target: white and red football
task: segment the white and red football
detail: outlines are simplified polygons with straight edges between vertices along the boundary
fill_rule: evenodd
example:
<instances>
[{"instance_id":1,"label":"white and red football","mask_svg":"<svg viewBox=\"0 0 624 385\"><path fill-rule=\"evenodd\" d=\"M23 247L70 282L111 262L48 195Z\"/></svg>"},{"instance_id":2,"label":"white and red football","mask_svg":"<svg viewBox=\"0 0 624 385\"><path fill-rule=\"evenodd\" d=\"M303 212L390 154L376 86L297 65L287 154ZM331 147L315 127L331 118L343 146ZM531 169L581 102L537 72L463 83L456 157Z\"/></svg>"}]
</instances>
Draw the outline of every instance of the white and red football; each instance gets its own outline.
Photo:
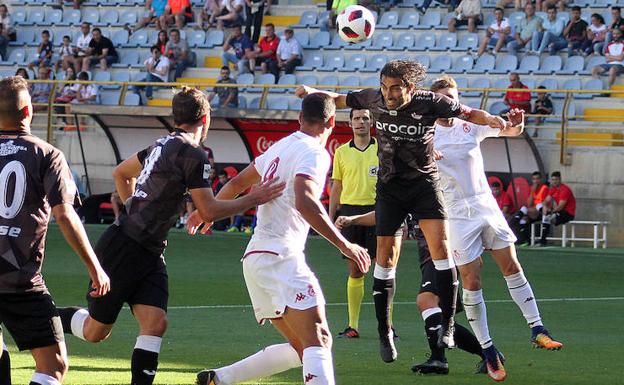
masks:
<instances>
[{"instance_id":1,"label":"white and red football","mask_svg":"<svg viewBox=\"0 0 624 385\"><path fill-rule=\"evenodd\" d=\"M375 29L375 18L372 12L363 6L353 5L344 9L337 17L337 26L339 35L345 42L352 43L358 43L366 40L372 37Z\"/></svg>"}]
</instances>

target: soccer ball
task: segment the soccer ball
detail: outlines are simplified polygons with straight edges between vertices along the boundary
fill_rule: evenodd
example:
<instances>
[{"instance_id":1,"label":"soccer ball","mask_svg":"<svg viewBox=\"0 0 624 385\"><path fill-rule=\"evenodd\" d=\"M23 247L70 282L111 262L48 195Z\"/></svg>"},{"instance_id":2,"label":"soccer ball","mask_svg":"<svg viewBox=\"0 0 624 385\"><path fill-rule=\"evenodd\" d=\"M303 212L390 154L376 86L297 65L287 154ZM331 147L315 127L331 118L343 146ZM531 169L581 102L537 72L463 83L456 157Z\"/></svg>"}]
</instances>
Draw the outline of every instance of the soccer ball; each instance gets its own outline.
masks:
<instances>
[{"instance_id":1,"label":"soccer ball","mask_svg":"<svg viewBox=\"0 0 624 385\"><path fill-rule=\"evenodd\" d=\"M375 27L375 18L373 13L363 6L353 5L344 9L337 17L337 26L339 35L346 43L357 43L362 42L372 37Z\"/></svg>"}]
</instances>

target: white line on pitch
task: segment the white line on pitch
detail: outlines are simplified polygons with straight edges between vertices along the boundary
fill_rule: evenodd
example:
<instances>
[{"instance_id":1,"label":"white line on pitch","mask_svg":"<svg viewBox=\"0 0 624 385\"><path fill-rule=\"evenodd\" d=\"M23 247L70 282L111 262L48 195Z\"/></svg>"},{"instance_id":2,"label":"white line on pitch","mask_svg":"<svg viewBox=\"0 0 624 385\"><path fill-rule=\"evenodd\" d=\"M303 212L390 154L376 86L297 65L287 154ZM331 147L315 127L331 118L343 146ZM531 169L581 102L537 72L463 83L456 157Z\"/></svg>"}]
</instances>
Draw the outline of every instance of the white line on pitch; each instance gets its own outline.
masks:
<instances>
[{"instance_id":1,"label":"white line on pitch","mask_svg":"<svg viewBox=\"0 0 624 385\"><path fill-rule=\"evenodd\" d=\"M588 298L548 298L538 299L538 302L576 302L587 301L591 302L598 301L620 301L624 300L624 297L590 297ZM198 305L196 306L169 306L168 309L171 310L200 309L228 309L247 308L251 308L251 305ZM513 303L513 300L506 299L508 300L487 300L486 303ZM415 306L415 302L394 302L394 305L411 305ZM326 306L347 306L347 303L327 303ZM363 302L362 305L372 305L375 303L369 302Z\"/></svg>"}]
</instances>

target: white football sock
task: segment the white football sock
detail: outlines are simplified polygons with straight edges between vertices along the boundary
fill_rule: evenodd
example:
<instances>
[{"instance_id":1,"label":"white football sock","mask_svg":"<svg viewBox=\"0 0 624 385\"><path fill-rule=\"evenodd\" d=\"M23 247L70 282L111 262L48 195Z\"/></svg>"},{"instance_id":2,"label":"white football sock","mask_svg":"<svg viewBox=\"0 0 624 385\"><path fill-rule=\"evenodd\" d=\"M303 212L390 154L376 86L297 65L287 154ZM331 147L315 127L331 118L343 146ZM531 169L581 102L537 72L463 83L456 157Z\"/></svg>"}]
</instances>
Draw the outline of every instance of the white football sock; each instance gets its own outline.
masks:
<instances>
[{"instance_id":1,"label":"white football sock","mask_svg":"<svg viewBox=\"0 0 624 385\"><path fill-rule=\"evenodd\" d=\"M375 264L374 272L373 274L374 278L380 279L387 280L395 279L396 275L396 267L393 267L385 268L377 264Z\"/></svg>"},{"instance_id":2,"label":"white football sock","mask_svg":"<svg viewBox=\"0 0 624 385\"><path fill-rule=\"evenodd\" d=\"M156 353L160 353L161 346L162 342L162 337L146 335L138 335L134 348L144 350L150 352Z\"/></svg>"},{"instance_id":3,"label":"white football sock","mask_svg":"<svg viewBox=\"0 0 624 385\"><path fill-rule=\"evenodd\" d=\"M83 340L86 340L84 336L84 324L86 319L89 315L88 309L80 309L73 314L71 321L71 331L73 335Z\"/></svg>"},{"instance_id":4,"label":"white football sock","mask_svg":"<svg viewBox=\"0 0 624 385\"><path fill-rule=\"evenodd\" d=\"M489 334L489 330L487 320L487 312L483 296L482 290L472 291L463 289L463 301L466 314L469 323L482 348L485 349L492 345L491 338Z\"/></svg>"},{"instance_id":5,"label":"white football sock","mask_svg":"<svg viewBox=\"0 0 624 385\"><path fill-rule=\"evenodd\" d=\"M314 346L304 349L303 354L303 377L305 385L335 385L334 373L331 350L327 348Z\"/></svg>"},{"instance_id":6,"label":"white football sock","mask_svg":"<svg viewBox=\"0 0 624 385\"><path fill-rule=\"evenodd\" d=\"M525 319L530 327L538 326L542 326L541 318L539 312L536 300L530 284L527 280L522 271L518 273L514 274L505 277L510 294L514 301L522 312Z\"/></svg>"},{"instance_id":7,"label":"white football sock","mask_svg":"<svg viewBox=\"0 0 624 385\"><path fill-rule=\"evenodd\" d=\"M453 257L449 257L449 258L441 260L432 260L433 263L436 270L441 270L439 271L448 270L455 267L455 265Z\"/></svg>"},{"instance_id":8,"label":"white football sock","mask_svg":"<svg viewBox=\"0 0 624 385\"><path fill-rule=\"evenodd\" d=\"M44 374L35 372L31 378L31 382L42 385L61 385L61 383L54 377Z\"/></svg>"},{"instance_id":9,"label":"white football sock","mask_svg":"<svg viewBox=\"0 0 624 385\"><path fill-rule=\"evenodd\" d=\"M224 385L236 384L242 382L264 377L283 372L292 368L300 367L302 364L298 354L289 343L275 345L269 346L251 356L246 358L231 365L221 368L215 370L217 377L217 384Z\"/></svg>"}]
</instances>

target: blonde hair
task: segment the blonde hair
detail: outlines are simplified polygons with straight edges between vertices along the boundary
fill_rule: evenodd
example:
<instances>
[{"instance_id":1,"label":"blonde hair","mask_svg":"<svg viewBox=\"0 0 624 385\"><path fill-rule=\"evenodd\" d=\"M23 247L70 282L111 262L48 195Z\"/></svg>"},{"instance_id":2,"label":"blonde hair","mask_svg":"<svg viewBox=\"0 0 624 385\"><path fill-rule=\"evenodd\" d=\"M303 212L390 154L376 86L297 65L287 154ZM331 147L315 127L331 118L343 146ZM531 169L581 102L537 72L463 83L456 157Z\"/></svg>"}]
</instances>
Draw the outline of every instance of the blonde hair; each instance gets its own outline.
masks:
<instances>
[{"instance_id":1,"label":"blonde hair","mask_svg":"<svg viewBox=\"0 0 624 385\"><path fill-rule=\"evenodd\" d=\"M436 92L442 89L449 88L457 88L457 84L455 80L450 76L446 75L444 75L434 81L431 86L430 89L432 92Z\"/></svg>"}]
</instances>

